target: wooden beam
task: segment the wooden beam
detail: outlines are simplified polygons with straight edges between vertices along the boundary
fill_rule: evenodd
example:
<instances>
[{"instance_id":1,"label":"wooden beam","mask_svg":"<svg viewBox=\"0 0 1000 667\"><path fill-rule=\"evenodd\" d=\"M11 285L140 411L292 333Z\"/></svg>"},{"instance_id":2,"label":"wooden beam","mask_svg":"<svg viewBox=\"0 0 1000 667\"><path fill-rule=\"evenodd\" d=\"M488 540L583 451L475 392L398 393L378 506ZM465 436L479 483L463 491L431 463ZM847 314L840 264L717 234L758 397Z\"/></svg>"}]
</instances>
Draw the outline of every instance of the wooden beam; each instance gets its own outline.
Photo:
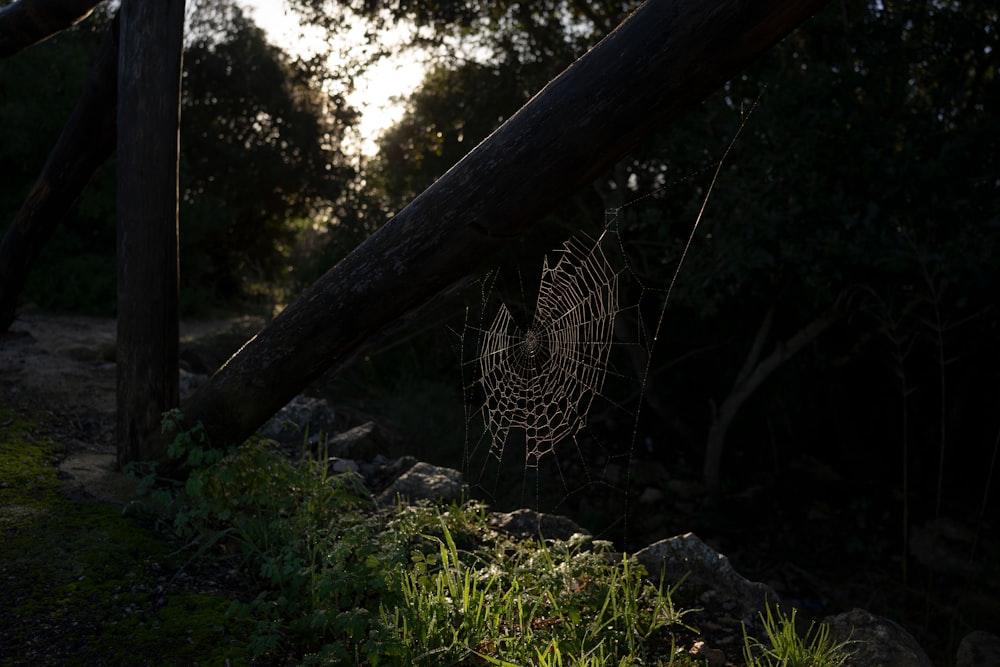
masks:
<instances>
[{"instance_id":1,"label":"wooden beam","mask_svg":"<svg viewBox=\"0 0 1000 667\"><path fill-rule=\"evenodd\" d=\"M109 27L100 51L92 65L88 81L57 142L50 153L39 177L0 243L0 331L8 330L14 319L17 302L31 268L56 227L75 203L98 167L105 162L114 150L116 138L117 65L118 53L118 20L117 15Z\"/></svg>"},{"instance_id":2,"label":"wooden beam","mask_svg":"<svg viewBox=\"0 0 1000 667\"><path fill-rule=\"evenodd\" d=\"M566 197L587 184L657 130L688 111L825 4L826 0L649 0L598 45L559 75L495 132L376 233L309 288L221 368L183 407L189 423L203 422L213 443L239 443L304 387L330 369L341 368L373 342L421 314L435 296L454 288L487 263L500 248L523 233Z\"/></svg>"},{"instance_id":3,"label":"wooden beam","mask_svg":"<svg viewBox=\"0 0 1000 667\"><path fill-rule=\"evenodd\" d=\"M118 463L123 466L131 461L157 459L165 453L148 449L156 441L148 436L159 431L162 413L178 404L178 172L181 68L184 9L184 0L124 0L120 12L121 32L118 64L117 219L118 228L117 427Z\"/></svg>"},{"instance_id":4,"label":"wooden beam","mask_svg":"<svg viewBox=\"0 0 1000 667\"><path fill-rule=\"evenodd\" d=\"M26 48L45 40L55 34L72 26L88 17L102 0L16 0L15 2L0 8L0 58L11 56Z\"/></svg>"}]
</instances>

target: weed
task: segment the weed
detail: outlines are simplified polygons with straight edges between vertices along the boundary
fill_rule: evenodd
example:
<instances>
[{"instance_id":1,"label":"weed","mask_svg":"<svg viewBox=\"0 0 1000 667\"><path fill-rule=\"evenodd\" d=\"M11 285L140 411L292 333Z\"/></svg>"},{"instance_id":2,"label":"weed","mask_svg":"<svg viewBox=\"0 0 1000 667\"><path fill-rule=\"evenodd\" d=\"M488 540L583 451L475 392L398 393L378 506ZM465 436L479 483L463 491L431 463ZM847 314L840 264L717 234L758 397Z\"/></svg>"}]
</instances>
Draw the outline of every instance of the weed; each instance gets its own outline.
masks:
<instances>
[{"instance_id":1,"label":"weed","mask_svg":"<svg viewBox=\"0 0 1000 667\"><path fill-rule=\"evenodd\" d=\"M849 647L853 642L849 640L838 642L830 639L830 626L810 624L804 636L800 637L797 631L795 622L796 610L792 610L791 615L787 616L780 610L767 605L764 612L760 614L769 647L757 640L748 636L744 625L744 645L743 656L747 667L840 667L851 655Z\"/></svg>"},{"instance_id":2,"label":"weed","mask_svg":"<svg viewBox=\"0 0 1000 667\"><path fill-rule=\"evenodd\" d=\"M609 664L613 657L620 664L640 664L646 653L645 642L659 630L680 622L683 614L672 605L671 590L656 589L628 559L609 560L608 543L579 540L548 545L544 542L497 543L491 551L461 552L446 525L442 522L443 539L434 537L439 550L433 555L415 552L411 568L398 570L392 581L402 594L403 603L393 608L382 605L381 619L400 639L406 664L422 665L487 663L496 665L541 664Z\"/></svg>"},{"instance_id":3,"label":"weed","mask_svg":"<svg viewBox=\"0 0 1000 667\"><path fill-rule=\"evenodd\" d=\"M189 543L196 559L210 552L238 556L261 588L253 600L231 602L225 616L254 628L248 644L253 656L298 657L307 665L523 665L560 666L696 664L697 660L675 649L676 632L689 629L673 599L676 587L653 586L643 569L624 554L613 554L610 543L577 535L569 541L514 541L488 529L485 508L474 501L442 507L425 503L379 510L356 474L330 474L325 454L304 457L295 465L259 439L228 451L213 450L199 427L176 435L169 451L191 469L190 479L151 490L149 508L169 511L160 521ZM825 625L798 639L793 620L769 609L763 618L770 647L745 636L745 653L749 667L835 667L843 662L847 643L832 643ZM179 415L167 415L167 428L176 428Z\"/></svg>"}]
</instances>

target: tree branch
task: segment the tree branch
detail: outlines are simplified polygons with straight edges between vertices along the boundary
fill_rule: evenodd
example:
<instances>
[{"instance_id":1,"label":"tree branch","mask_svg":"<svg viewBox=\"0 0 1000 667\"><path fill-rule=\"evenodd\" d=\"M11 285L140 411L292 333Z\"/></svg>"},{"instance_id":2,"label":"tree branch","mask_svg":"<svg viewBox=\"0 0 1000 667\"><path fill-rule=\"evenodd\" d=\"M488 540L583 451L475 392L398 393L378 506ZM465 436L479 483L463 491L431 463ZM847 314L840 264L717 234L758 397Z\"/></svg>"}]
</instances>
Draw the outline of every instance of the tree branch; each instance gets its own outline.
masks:
<instances>
[{"instance_id":1,"label":"tree branch","mask_svg":"<svg viewBox=\"0 0 1000 667\"><path fill-rule=\"evenodd\" d=\"M773 303L769 308L752 344L751 349L745 360L744 364L738 374L734 383L733 392L738 387L745 383L747 379L751 374L756 366L763 350L763 347L769 337L773 323L775 311Z\"/></svg>"},{"instance_id":2,"label":"tree branch","mask_svg":"<svg viewBox=\"0 0 1000 667\"><path fill-rule=\"evenodd\" d=\"M835 307L810 322L786 341L777 343L770 355L757 363L763 343L763 337L770 329L774 314L773 307L767 314L735 384L718 409L713 409L713 419L707 440L703 474L706 487L710 495L717 496L720 491L721 460L728 428L743 404L773 372L821 334L835 322L839 314Z\"/></svg>"}]
</instances>

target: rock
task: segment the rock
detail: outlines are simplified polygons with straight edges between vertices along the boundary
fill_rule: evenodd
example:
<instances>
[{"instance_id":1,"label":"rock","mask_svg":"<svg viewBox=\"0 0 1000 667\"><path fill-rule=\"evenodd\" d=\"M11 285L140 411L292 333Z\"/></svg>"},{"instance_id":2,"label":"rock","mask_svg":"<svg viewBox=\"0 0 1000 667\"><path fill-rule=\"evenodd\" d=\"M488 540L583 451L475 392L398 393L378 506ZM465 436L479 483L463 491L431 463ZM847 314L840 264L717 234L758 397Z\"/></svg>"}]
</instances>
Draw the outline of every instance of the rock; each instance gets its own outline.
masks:
<instances>
[{"instance_id":1,"label":"rock","mask_svg":"<svg viewBox=\"0 0 1000 667\"><path fill-rule=\"evenodd\" d=\"M725 667L727 663L726 655L724 651L710 646L703 641L696 641L688 652L694 657L704 661L707 667Z\"/></svg>"},{"instance_id":2,"label":"rock","mask_svg":"<svg viewBox=\"0 0 1000 667\"><path fill-rule=\"evenodd\" d=\"M360 466L354 460L348 459L342 459L336 458L330 460L330 468L335 473L344 473L348 472L355 473L360 473Z\"/></svg>"},{"instance_id":3,"label":"rock","mask_svg":"<svg viewBox=\"0 0 1000 667\"><path fill-rule=\"evenodd\" d=\"M207 381L208 376L180 369L179 374L179 392L181 397L185 398L191 395Z\"/></svg>"},{"instance_id":4,"label":"rock","mask_svg":"<svg viewBox=\"0 0 1000 667\"><path fill-rule=\"evenodd\" d=\"M406 455L392 461L381 455L377 455L370 461L359 461L359 469L365 480L366 485L373 495L377 496L402 475L419 462L415 457Z\"/></svg>"},{"instance_id":5,"label":"rock","mask_svg":"<svg viewBox=\"0 0 1000 667\"><path fill-rule=\"evenodd\" d=\"M975 531L948 517L941 517L912 528L909 546L911 555L915 560L934 572L955 575L973 575L977 569L970 560L969 555L973 551L976 540Z\"/></svg>"},{"instance_id":6,"label":"rock","mask_svg":"<svg viewBox=\"0 0 1000 667\"><path fill-rule=\"evenodd\" d=\"M956 667L997 667L1000 663L1000 638L991 633L983 631L974 631L963 638L958 648L956 660Z\"/></svg>"},{"instance_id":7,"label":"rock","mask_svg":"<svg viewBox=\"0 0 1000 667\"><path fill-rule=\"evenodd\" d=\"M415 464L388 486L378 497L379 504L393 504L400 498L410 502L423 499L447 502L460 499L465 489L462 473L453 469L436 466L421 462Z\"/></svg>"},{"instance_id":8,"label":"rock","mask_svg":"<svg viewBox=\"0 0 1000 667\"><path fill-rule=\"evenodd\" d=\"M639 504L656 504L663 500L664 494L660 489L653 487L648 487L643 490L638 499Z\"/></svg>"},{"instance_id":9,"label":"rock","mask_svg":"<svg viewBox=\"0 0 1000 667\"><path fill-rule=\"evenodd\" d=\"M490 526L508 533L519 539L532 539L541 536L546 539L563 540L568 540L575 534L591 535L590 533L568 518L563 516L542 513L528 509L522 509L511 512L492 514L490 521Z\"/></svg>"},{"instance_id":10,"label":"rock","mask_svg":"<svg viewBox=\"0 0 1000 667\"><path fill-rule=\"evenodd\" d=\"M327 444L328 455L344 458L367 460L373 459L378 453L378 445L376 424L372 420L338 434L331 438Z\"/></svg>"},{"instance_id":11,"label":"rock","mask_svg":"<svg viewBox=\"0 0 1000 667\"><path fill-rule=\"evenodd\" d=\"M773 605L779 602L778 594L770 587L764 584L747 580L735 571L727 557L713 550L692 533L688 533L657 542L637 552L633 558L645 567L653 581L658 583L662 575L667 586L684 580L680 589L696 596L708 606L721 606L723 610L736 617L735 621L754 626L759 622L758 614L768 602Z\"/></svg>"},{"instance_id":12,"label":"rock","mask_svg":"<svg viewBox=\"0 0 1000 667\"><path fill-rule=\"evenodd\" d=\"M310 443L318 442L320 435L334 433L337 429L335 411L326 400L301 395L295 397L258 431L259 436L287 445L302 445L308 436Z\"/></svg>"},{"instance_id":13,"label":"rock","mask_svg":"<svg viewBox=\"0 0 1000 667\"><path fill-rule=\"evenodd\" d=\"M877 616L863 609L854 609L848 612L828 617L821 622L830 626L830 639L836 642L851 641L849 648L852 652L849 658L843 663L844 667L870 667L877 664L883 667L933 667L931 661L912 636L898 624L888 619Z\"/></svg>"}]
</instances>

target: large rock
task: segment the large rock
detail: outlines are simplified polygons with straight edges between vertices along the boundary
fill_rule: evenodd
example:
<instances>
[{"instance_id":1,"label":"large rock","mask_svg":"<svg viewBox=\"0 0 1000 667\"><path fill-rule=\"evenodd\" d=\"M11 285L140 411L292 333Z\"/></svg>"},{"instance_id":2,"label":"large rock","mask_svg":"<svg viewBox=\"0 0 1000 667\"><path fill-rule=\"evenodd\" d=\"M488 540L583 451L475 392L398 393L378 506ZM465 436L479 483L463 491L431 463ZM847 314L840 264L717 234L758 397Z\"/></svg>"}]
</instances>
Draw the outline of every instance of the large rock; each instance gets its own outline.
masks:
<instances>
[{"instance_id":1,"label":"large rock","mask_svg":"<svg viewBox=\"0 0 1000 667\"><path fill-rule=\"evenodd\" d=\"M408 455L391 460L381 455L377 455L370 461L361 461L358 466L365 480L366 485L373 495L378 496L402 475L418 463L416 458Z\"/></svg>"},{"instance_id":2,"label":"large rock","mask_svg":"<svg viewBox=\"0 0 1000 667\"><path fill-rule=\"evenodd\" d=\"M326 443L327 455L349 459L372 460L378 454L379 442L377 435L377 425L372 420L335 435Z\"/></svg>"},{"instance_id":3,"label":"large rock","mask_svg":"<svg viewBox=\"0 0 1000 667\"><path fill-rule=\"evenodd\" d=\"M736 620L754 627L759 621L758 613L769 603L774 606L779 600L777 593L770 587L762 583L749 581L735 571L727 557L716 552L691 532L657 542L637 552L633 557L645 567L651 578L658 583L662 577L668 586L684 580L680 589L694 595L707 606L720 607Z\"/></svg>"},{"instance_id":4,"label":"large rock","mask_svg":"<svg viewBox=\"0 0 1000 667\"><path fill-rule=\"evenodd\" d=\"M843 663L843 667L871 667L877 665L881 667L933 667L931 661L912 636L898 624L890 620L873 614L863 609L853 609L851 611L826 618L822 622L830 626L830 638L837 642L850 641L851 656Z\"/></svg>"},{"instance_id":5,"label":"large rock","mask_svg":"<svg viewBox=\"0 0 1000 667\"><path fill-rule=\"evenodd\" d=\"M377 497L380 504L393 504L399 499L411 502L423 499L447 502L460 499L465 489L462 473L456 470L422 462L414 465L391 484Z\"/></svg>"},{"instance_id":6,"label":"large rock","mask_svg":"<svg viewBox=\"0 0 1000 667\"><path fill-rule=\"evenodd\" d=\"M521 509L511 512L493 514L490 519L490 525L497 529L508 533L519 539L542 538L567 541L575 534L591 535L568 517L542 513L528 509Z\"/></svg>"},{"instance_id":7,"label":"large rock","mask_svg":"<svg viewBox=\"0 0 1000 667\"><path fill-rule=\"evenodd\" d=\"M974 576L980 568L968 557L975 549L977 535L974 529L948 517L940 517L922 524L913 526L909 542L910 554L915 560L934 572L962 576Z\"/></svg>"},{"instance_id":8,"label":"large rock","mask_svg":"<svg viewBox=\"0 0 1000 667\"><path fill-rule=\"evenodd\" d=\"M327 436L337 431L337 416L331 405L324 399L298 395L287 404L258 431L259 436L287 445L302 446L308 437L308 444L313 445L317 443L321 435Z\"/></svg>"},{"instance_id":9,"label":"large rock","mask_svg":"<svg viewBox=\"0 0 1000 667\"><path fill-rule=\"evenodd\" d=\"M1000 637L986 631L975 631L965 636L959 646L956 661L956 667L995 667L1000 666Z\"/></svg>"}]
</instances>

